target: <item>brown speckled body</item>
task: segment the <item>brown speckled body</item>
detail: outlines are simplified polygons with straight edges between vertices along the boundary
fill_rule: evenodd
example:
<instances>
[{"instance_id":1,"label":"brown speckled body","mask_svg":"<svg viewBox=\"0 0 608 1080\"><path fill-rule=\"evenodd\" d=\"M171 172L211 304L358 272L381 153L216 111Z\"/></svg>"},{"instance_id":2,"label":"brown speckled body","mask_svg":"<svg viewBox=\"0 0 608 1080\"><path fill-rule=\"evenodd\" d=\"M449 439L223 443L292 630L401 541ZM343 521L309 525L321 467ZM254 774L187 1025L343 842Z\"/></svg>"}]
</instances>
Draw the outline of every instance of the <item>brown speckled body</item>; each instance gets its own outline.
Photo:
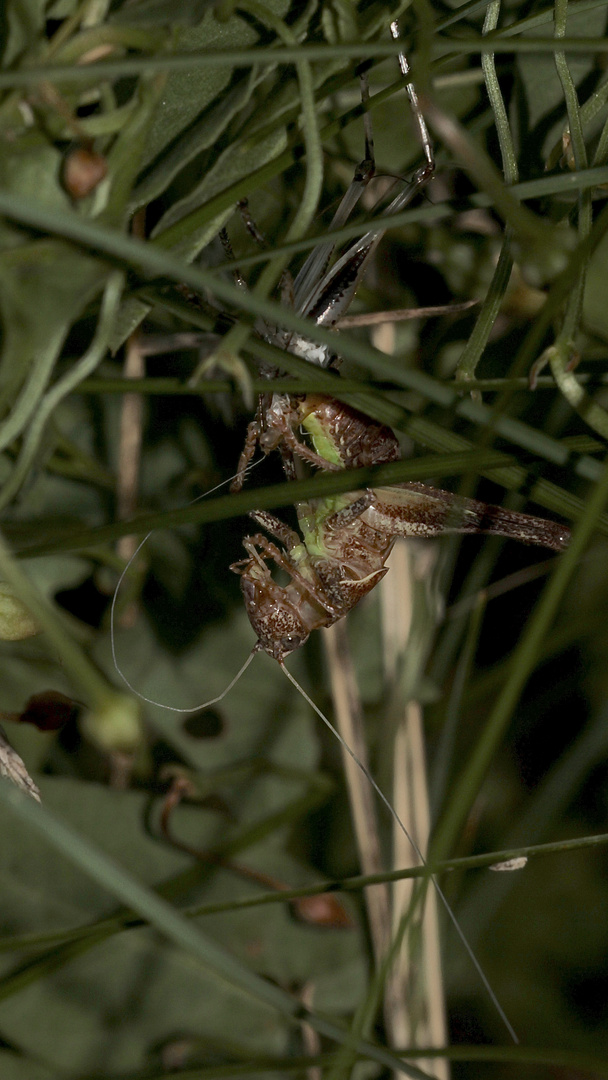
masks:
<instances>
[{"instance_id":1,"label":"brown speckled body","mask_svg":"<svg viewBox=\"0 0 608 1080\"><path fill-rule=\"evenodd\" d=\"M398 440L391 428L373 420L365 414L330 397L311 394L296 400L296 421L307 430L311 430L313 418L316 426L324 430L327 438L335 447L340 457L342 468L363 468L399 460L401 456Z\"/></svg>"},{"instance_id":2,"label":"brown speckled body","mask_svg":"<svg viewBox=\"0 0 608 1080\"><path fill-rule=\"evenodd\" d=\"M269 513L253 513L252 518L283 546L278 546L261 532L243 541L249 557L231 567L240 576L248 614L258 639L258 646L280 661L305 641L312 630L332 625L358 603L387 573L385 564L396 537L434 537L447 532L495 534L560 551L566 547L570 537L568 528L548 520L467 499L418 483L404 483L385 488L372 489L296 504L301 536ZM266 451L280 447L288 476L295 475L294 457L330 469L366 467L399 459L399 446L393 431L334 399L317 395L298 397L274 395L265 416L263 436L256 420L257 439ZM290 580L285 587L274 582L269 563L286 571ZM297 438L295 430L300 425L311 437L314 450Z\"/></svg>"}]
</instances>

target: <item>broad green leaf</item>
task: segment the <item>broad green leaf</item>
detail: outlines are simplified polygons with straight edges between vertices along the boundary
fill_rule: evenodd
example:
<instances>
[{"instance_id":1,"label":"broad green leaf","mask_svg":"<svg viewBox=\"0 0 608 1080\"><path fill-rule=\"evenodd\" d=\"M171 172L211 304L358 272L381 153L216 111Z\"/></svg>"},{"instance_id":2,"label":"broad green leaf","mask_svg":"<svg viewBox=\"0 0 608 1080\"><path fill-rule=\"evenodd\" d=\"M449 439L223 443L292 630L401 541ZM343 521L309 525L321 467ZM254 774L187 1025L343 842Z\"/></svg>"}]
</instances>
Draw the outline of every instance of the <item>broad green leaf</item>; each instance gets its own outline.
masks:
<instances>
[{"instance_id":1,"label":"broad green leaf","mask_svg":"<svg viewBox=\"0 0 608 1080\"><path fill-rule=\"evenodd\" d=\"M19 434L46 387L72 322L102 287L107 271L103 263L76 250L59 240L38 240L0 252L0 310L4 334L2 365L0 369L0 397L4 411L12 404L19 390L28 381L19 402L19 407L4 424L3 432L10 441Z\"/></svg>"},{"instance_id":2,"label":"broad green leaf","mask_svg":"<svg viewBox=\"0 0 608 1080\"><path fill-rule=\"evenodd\" d=\"M249 144L230 147L192 192L174 205L160 221L154 235L162 242L163 231L197 209L203 203L233 183L244 180L252 171L279 155L286 145L286 136L283 129L270 134L259 143L255 139ZM191 229L183 239L170 247L173 252L191 262L202 249L216 234L232 213L232 208L196 228Z\"/></svg>"},{"instance_id":3,"label":"broad green leaf","mask_svg":"<svg viewBox=\"0 0 608 1080\"><path fill-rule=\"evenodd\" d=\"M249 74L238 80L214 101L209 106L160 158L157 165L151 167L134 190L132 200L133 209L144 205L161 194L181 170L202 151L214 145L235 114L244 106L251 94L253 77Z\"/></svg>"},{"instance_id":4,"label":"broad green leaf","mask_svg":"<svg viewBox=\"0 0 608 1080\"><path fill-rule=\"evenodd\" d=\"M197 66L192 72L175 72L168 79L160 106L148 138L142 166L147 167L165 150L217 99L228 86L233 76L233 70L229 65L225 68ZM233 16L228 22L219 22L209 10L200 24L194 27L179 27L175 33L175 47L180 50L225 49L257 44L258 36L248 22L238 15ZM280 16L288 9L285 0L272 0L272 7Z\"/></svg>"}]
</instances>

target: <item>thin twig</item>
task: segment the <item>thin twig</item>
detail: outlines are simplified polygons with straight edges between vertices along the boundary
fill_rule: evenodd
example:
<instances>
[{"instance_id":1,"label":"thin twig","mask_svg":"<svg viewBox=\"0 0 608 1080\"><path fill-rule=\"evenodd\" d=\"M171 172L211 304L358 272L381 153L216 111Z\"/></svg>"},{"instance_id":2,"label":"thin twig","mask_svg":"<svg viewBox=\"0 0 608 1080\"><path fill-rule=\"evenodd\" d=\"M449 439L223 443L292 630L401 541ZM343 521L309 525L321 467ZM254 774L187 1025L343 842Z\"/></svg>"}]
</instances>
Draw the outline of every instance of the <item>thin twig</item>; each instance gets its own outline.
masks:
<instances>
[{"instance_id":1,"label":"thin twig","mask_svg":"<svg viewBox=\"0 0 608 1080\"><path fill-rule=\"evenodd\" d=\"M424 914L411 923L404 947L400 949L393 966L387 997L392 1004L392 1027L396 1044L446 1045L447 1032L441 963L436 892L429 890L426 895ZM401 820L405 820L418 850L426 853L430 829L430 817L422 711L418 701L406 698L395 734L393 749L394 771L393 804ZM412 543L403 542L396 545L390 557L391 577L390 587L381 587L385 673L389 687L395 687L411 637L416 603L420 603L418 548ZM393 934L399 936L401 920L411 915L411 905L417 903L413 880L403 880L393 885ZM416 865L419 860L411 844L399 829L393 834L393 863L395 868ZM449 1077L449 1063L439 1058L431 1064L433 1075L444 1080ZM420 554L426 560L434 553L426 548ZM425 649L414 653L422 664Z\"/></svg>"},{"instance_id":2,"label":"thin twig","mask_svg":"<svg viewBox=\"0 0 608 1080\"><path fill-rule=\"evenodd\" d=\"M136 393L125 393L121 405L116 501L118 519L127 519L134 516L137 506L142 445L143 397ZM145 364L141 333L138 328L128 339L123 375L125 379L143 379L145 375ZM127 563L134 557L138 543L138 536L128 535L120 538L117 543L117 553ZM132 628L137 620L138 606L133 599L119 617L121 627ZM134 218L132 232L139 238L145 238L145 218L142 210Z\"/></svg>"},{"instance_id":3,"label":"thin twig","mask_svg":"<svg viewBox=\"0 0 608 1080\"><path fill-rule=\"evenodd\" d=\"M333 700L337 727L342 737L360 761L369 768L361 705L348 639L345 620L340 620L324 632L323 639L329 666ZM372 789L363 773L352 757L342 750L343 763L360 865L364 875L380 873L382 866L380 842ZM384 885L376 885L365 890L365 898L374 953L377 965L382 961L390 941L390 916L388 888Z\"/></svg>"}]
</instances>

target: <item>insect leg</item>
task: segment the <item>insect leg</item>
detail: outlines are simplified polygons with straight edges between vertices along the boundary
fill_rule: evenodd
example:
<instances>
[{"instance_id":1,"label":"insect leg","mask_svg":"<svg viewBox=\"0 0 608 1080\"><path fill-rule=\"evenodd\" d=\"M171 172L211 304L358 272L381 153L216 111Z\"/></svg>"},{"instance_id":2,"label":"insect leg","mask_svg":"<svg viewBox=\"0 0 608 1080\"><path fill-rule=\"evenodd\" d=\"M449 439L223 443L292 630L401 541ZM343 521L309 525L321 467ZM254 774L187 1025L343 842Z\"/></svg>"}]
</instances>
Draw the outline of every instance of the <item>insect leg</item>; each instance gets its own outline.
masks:
<instances>
[{"instance_id":1,"label":"insect leg","mask_svg":"<svg viewBox=\"0 0 608 1080\"><path fill-rule=\"evenodd\" d=\"M258 227L249 209L249 204L247 199L241 199L238 203L238 209L244 224L248 232L260 248L267 249L268 245L265 236Z\"/></svg>"},{"instance_id":2,"label":"insect leg","mask_svg":"<svg viewBox=\"0 0 608 1080\"><path fill-rule=\"evenodd\" d=\"M252 511L249 515L255 522L266 530L271 535L284 544L287 549L291 549L301 543L301 537L286 524L266 511Z\"/></svg>"},{"instance_id":3,"label":"insect leg","mask_svg":"<svg viewBox=\"0 0 608 1080\"><path fill-rule=\"evenodd\" d=\"M324 524L327 529L333 531L338 531L350 525L358 519L374 502L374 496L372 491L368 490L361 496L348 506L345 507L326 518Z\"/></svg>"},{"instance_id":4,"label":"insect leg","mask_svg":"<svg viewBox=\"0 0 608 1080\"><path fill-rule=\"evenodd\" d=\"M260 406L259 404L255 419L248 424L246 438L240 455L236 474L230 486L230 493L236 493L242 489L246 472L255 452L260 440L262 429L260 418Z\"/></svg>"},{"instance_id":5,"label":"insect leg","mask_svg":"<svg viewBox=\"0 0 608 1080\"><path fill-rule=\"evenodd\" d=\"M374 175L376 170L372 122L368 104L370 99L367 72L360 72L361 101L365 109L363 117L365 144L365 156L356 168L353 178L338 207L329 225L330 231L341 228L347 222ZM335 248L335 242L329 241L324 244L318 245L304 263L294 282L294 305L299 310L306 311L326 271Z\"/></svg>"},{"instance_id":6,"label":"insect leg","mask_svg":"<svg viewBox=\"0 0 608 1080\"><path fill-rule=\"evenodd\" d=\"M323 277L315 283L308 264L313 258L307 261L296 281L296 296L303 313L310 316L317 324L330 327L336 324L348 309L361 279L366 264L386 231L386 224L368 231L348 248ZM414 85L411 80L409 64L404 53L400 51L398 58L400 69L405 82L405 87L414 116L424 155L424 163L416 172L411 183L394 198L385 211L385 217L395 215L409 205L435 174L435 162L433 148ZM399 25L395 20L391 25L391 33L395 41L399 39ZM316 362L326 367L332 359L328 353ZM344 213L343 207L353 188L352 184L339 208L337 216ZM361 165L367 165L373 176L374 160ZM299 278L306 272L305 288ZM368 143L368 149L373 153L373 145ZM326 248L322 244L320 253Z\"/></svg>"},{"instance_id":7,"label":"insect leg","mask_svg":"<svg viewBox=\"0 0 608 1080\"><path fill-rule=\"evenodd\" d=\"M265 562L272 561L278 569L282 569L299 588L301 592L312 600L333 619L341 618L344 612L329 599L321 582L313 573L310 577L303 575L288 554L262 534L256 534L244 539L243 543L250 557L233 564L229 568L234 572L249 578L253 563L262 570L265 576L270 574ZM328 625L324 622L318 625Z\"/></svg>"},{"instance_id":8,"label":"insect leg","mask_svg":"<svg viewBox=\"0 0 608 1080\"><path fill-rule=\"evenodd\" d=\"M267 250L269 246L265 236L258 226L250 211L248 199L241 199L238 204L238 209L246 229L249 234L258 246L263 250ZM280 283L281 297L283 303L290 307L295 307L294 290L294 285L293 278L288 269L284 269L281 273Z\"/></svg>"},{"instance_id":9,"label":"insect leg","mask_svg":"<svg viewBox=\"0 0 608 1080\"><path fill-rule=\"evenodd\" d=\"M260 449L266 454L277 448L281 449L287 473L291 466L286 462L286 452L307 462L312 465L325 471L339 471L344 465L329 460L312 449L295 435L294 429L302 418L301 411L288 395L274 394L270 405L263 412L263 431L259 436ZM294 479L296 470L292 470ZM288 478L292 478L291 471Z\"/></svg>"},{"instance_id":10,"label":"insect leg","mask_svg":"<svg viewBox=\"0 0 608 1080\"><path fill-rule=\"evenodd\" d=\"M419 136L426 162L418 172L425 178L421 181L425 183L435 171L435 162L433 146L427 126L420 106L416 89L410 78L410 66L404 52L400 51L398 55L398 62L403 77L406 82L406 90L410 103L413 115L418 128ZM400 35L398 22L394 20L390 25L390 31L394 40L399 41Z\"/></svg>"},{"instance_id":11,"label":"insect leg","mask_svg":"<svg viewBox=\"0 0 608 1080\"><path fill-rule=\"evenodd\" d=\"M295 456L324 471L342 471L343 465L332 462L320 455L310 448L303 442L299 440L293 431L290 429L283 434L281 441Z\"/></svg>"},{"instance_id":12,"label":"insect leg","mask_svg":"<svg viewBox=\"0 0 608 1080\"><path fill-rule=\"evenodd\" d=\"M233 249L226 229L222 228L219 233L219 237L226 256L229 261L234 264L232 273L236 285L244 290L247 290L247 284L236 264Z\"/></svg>"},{"instance_id":13,"label":"insect leg","mask_svg":"<svg viewBox=\"0 0 608 1080\"><path fill-rule=\"evenodd\" d=\"M330 231L339 229L347 222L375 173L375 162L373 138L370 112L366 110L364 114L365 156L356 168L353 179L342 198L329 226ZM316 246L304 263L294 282L294 307L306 313L312 303L325 274L336 245L332 240ZM360 75L362 103L367 106L369 99L369 87L366 74Z\"/></svg>"}]
</instances>

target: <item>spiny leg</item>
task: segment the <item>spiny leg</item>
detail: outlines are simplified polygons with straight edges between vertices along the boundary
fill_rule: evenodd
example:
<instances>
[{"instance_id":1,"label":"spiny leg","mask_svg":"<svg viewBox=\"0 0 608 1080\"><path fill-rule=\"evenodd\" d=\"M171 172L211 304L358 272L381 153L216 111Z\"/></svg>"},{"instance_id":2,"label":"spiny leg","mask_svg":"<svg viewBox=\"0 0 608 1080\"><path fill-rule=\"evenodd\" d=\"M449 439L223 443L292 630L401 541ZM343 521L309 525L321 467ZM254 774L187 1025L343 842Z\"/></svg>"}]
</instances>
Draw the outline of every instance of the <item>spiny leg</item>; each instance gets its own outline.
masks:
<instances>
[{"instance_id":1,"label":"spiny leg","mask_svg":"<svg viewBox=\"0 0 608 1080\"><path fill-rule=\"evenodd\" d=\"M309 448L305 443L298 439L293 430L288 430L283 433L281 441L293 455L298 457L309 464L325 471L341 471L343 467L339 464L330 461Z\"/></svg>"},{"instance_id":2,"label":"spiny leg","mask_svg":"<svg viewBox=\"0 0 608 1080\"><path fill-rule=\"evenodd\" d=\"M246 437L239 459L236 475L230 487L231 493L236 493L242 489L246 472L258 446L266 456L276 449L280 449L285 473L288 480L297 479L293 458L297 457L309 464L325 471L340 471L341 465L330 462L310 448L296 436L288 417L273 417L270 409L265 406L265 395L260 395L255 418L248 425Z\"/></svg>"},{"instance_id":3,"label":"spiny leg","mask_svg":"<svg viewBox=\"0 0 608 1080\"><path fill-rule=\"evenodd\" d=\"M262 436L266 429L265 418L267 411L267 395L259 394L255 419L248 425L245 442L238 463L236 475L229 490L234 494L242 489L247 468L251 461L259 444L264 453L269 452L262 446ZM237 205L246 230L260 248L266 250L268 245L263 234L257 225L250 211L247 199L241 199ZM288 270L283 270L281 277L281 291L284 302L293 296L293 279ZM230 262L235 263L234 252L226 229L221 229L220 238L226 255ZM246 290L247 285L236 265L233 271L235 283ZM262 369L262 373L272 377L276 369ZM272 333L269 328L268 335L272 339ZM295 469L292 476L295 480Z\"/></svg>"},{"instance_id":4,"label":"spiny leg","mask_svg":"<svg viewBox=\"0 0 608 1080\"><path fill-rule=\"evenodd\" d=\"M270 579L270 571L266 563L271 561L289 573L291 572L291 564L287 557L275 544L262 534L258 533L251 536L244 537L243 542L248 557L231 564L229 569L240 575L250 576L255 566L264 578Z\"/></svg>"},{"instance_id":5,"label":"spiny leg","mask_svg":"<svg viewBox=\"0 0 608 1080\"><path fill-rule=\"evenodd\" d=\"M222 228L219 233L219 236L225 255L229 262L233 264L233 268L232 272L234 281L236 285L246 291L247 289L247 284L240 271L236 263L234 253L231 242L226 229Z\"/></svg>"},{"instance_id":6,"label":"spiny leg","mask_svg":"<svg viewBox=\"0 0 608 1080\"><path fill-rule=\"evenodd\" d=\"M266 511L252 511L249 515L255 522L266 530L272 536L280 541L288 550L301 543L301 537L286 524Z\"/></svg>"},{"instance_id":7,"label":"spiny leg","mask_svg":"<svg viewBox=\"0 0 608 1080\"><path fill-rule=\"evenodd\" d=\"M238 202L238 209L244 225L247 231L259 248L263 251L268 250L269 246L268 241L254 219L249 207L249 200L245 198ZM294 288L293 277L288 269L282 269L280 280L280 289L282 302L291 307L294 307Z\"/></svg>"},{"instance_id":8,"label":"spiny leg","mask_svg":"<svg viewBox=\"0 0 608 1080\"><path fill-rule=\"evenodd\" d=\"M296 465L293 453L288 447L284 446L281 449L281 460L285 478L289 481L294 481L298 479Z\"/></svg>"},{"instance_id":9,"label":"spiny leg","mask_svg":"<svg viewBox=\"0 0 608 1080\"><path fill-rule=\"evenodd\" d=\"M349 308L368 261L386 231L386 225L369 230L342 254L328 272L318 279L319 267L326 266L333 249L333 244L322 245L307 261L296 279L296 295L299 308L319 325L330 327L336 325ZM411 80L409 65L404 53L398 53L399 64L423 149L425 162L416 172L411 183L394 198L385 211L384 218L395 215L411 203L433 176L435 169L433 148L414 85ZM356 176L340 204L331 227L343 223L360 196L358 180ZM326 349L318 358L310 357L322 366L329 366L334 358ZM370 172L365 181L365 185L375 170L374 159L361 163ZM400 38L398 24L394 21L391 25L391 32L396 41ZM373 143L366 139L366 151L373 154ZM365 88L362 99L367 103Z\"/></svg>"},{"instance_id":10,"label":"spiny leg","mask_svg":"<svg viewBox=\"0 0 608 1080\"><path fill-rule=\"evenodd\" d=\"M353 179L343 196L329 226L330 231L337 230L345 225L353 212L375 173L375 161L371 114L366 107L364 115L365 156L355 169ZM322 282L336 245L333 240L316 246L303 265L294 282L294 306L305 315L311 306ZM369 86L366 73L361 73L360 78L362 103L366 106L369 101Z\"/></svg>"},{"instance_id":11,"label":"spiny leg","mask_svg":"<svg viewBox=\"0 0 608 1080\"><path fill-rule=\"evenodd\" d=\"M230 486L230 492L234 493L238 492L242 489L247 469L255 453L256 448L259 444L262 431L261 421L262 407L262 398L260 395L260 399L254 420L249 423L244 445L239 458L236 475Z\"/></svg>"},{"instance_id":12,"label":"spiny leg","mask_svg":"<svg viewBox=\"0 0 608 1080\"><path fill-rule=\"evenodd\" d=\"M405 82L405 86L415 121L418 128L419 136L426 162L419 171L422 179L417 183L419 187L421 182L426 183L435 172L435 162L433 146L428 129L419 102L417 91L410 77L411 71L405 52L401 51L398 54L398 63ZM400 32L398 23L395 19L390 25L390 31L394 40L400 41Z\"/></svg>"},{"instance_id":13,"label":"spiny leg","mask_svg":"<svg viewBox=\"0 0 608 1080\"><path fill-rule=\"evenodd\" d=\"M328 516L325 520L324 527L331 531L339 531L357 521L361 516L374 502L374 495L372 490L368 490L349 505Z\"/></svg>"},{"instance_id":14,"label":"spiny leg","mask_svg":"<svg viewBox=\"0 0 608 1080\"><path fill-rule=\"evenodd\" d=\"M256 243L262 250L266 250L268 246L265 236L258 227L250 211L248 199L244 198L237 203L240 215L247 231Z\"/></svg>"},{"instance_id":15,"label":"spiny leg","mask_svg":"<svg viewBox=\"0 0 608 1080\"><path fill-rule=\"evenodd\" d=\"M259 446L265 455L276 449L280 449L286 474L290 480L296 477L293 458L297 457L311 465L326 471L340 471L343 465L329 461L310 447L296 435L294 429L303 418L299 409L294 404L289 395L275 394L272 398L271 403L260 418Z\"/></svg>"},{"instance_id":16,"label":"spiny leg","mask_svg":"<svg viewBox=\"0 0 608 1080\"><path fill-rule=\"evenodd\" d=\"M343 612L330 602L320 581L314 577L309 578L302 575L294 563L284 551L262 534L257 534L245 538L243 542L250 558L231 564L230 569L238 574L248 575L254 562L265 574L269 574L265 561L272 561L278 569L282 569L300 589L302 593L306 595L331 616L335 618L340 618Z\"/></svg>"}]
</instances>

